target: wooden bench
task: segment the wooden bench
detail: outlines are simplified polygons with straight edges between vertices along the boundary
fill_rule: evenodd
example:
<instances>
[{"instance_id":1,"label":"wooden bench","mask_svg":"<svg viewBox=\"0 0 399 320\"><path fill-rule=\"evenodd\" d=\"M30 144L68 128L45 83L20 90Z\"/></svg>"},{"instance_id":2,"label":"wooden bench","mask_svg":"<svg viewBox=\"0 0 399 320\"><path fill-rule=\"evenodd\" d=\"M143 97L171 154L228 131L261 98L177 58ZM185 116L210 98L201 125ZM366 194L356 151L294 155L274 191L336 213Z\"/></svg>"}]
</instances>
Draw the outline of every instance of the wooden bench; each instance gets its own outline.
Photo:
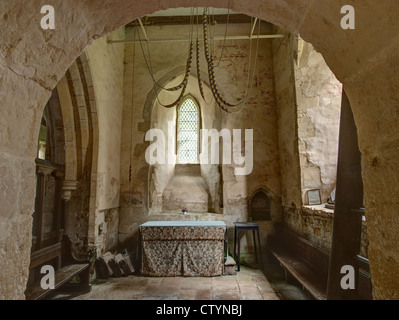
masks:
<instances>
[{"instance_id":1,"label":"wooden bench","mask_svg":"<svg viewBox=\"0 0 399 320\"><path fill-rule=\"evenodd\" d=\"M372 286L370 270L370 264L368 259L360 255L356 255L357 260L359 269L358 272L358 282L357 289L358 287L357 293L359 301L360 300L371 300L373 299L372 294Z\"/></svg>"},{"instance_id":2,"label":"wooden bench","mask_svg":"<svg viewBox=\"0 0 399 320\"><path fill-rule=\"evenodd\" d=\"M316 246L285 228L281 226L276 226L276 234L268 239L268 248L270 252L278 261L285 271L285 276L287 283L289 274L301 284L303 289L307 291L314 299L321 300L326 300L329 260L329 252Z\"/></svg>"},{"instance_id":3,"label":"wooden bench","mask_svg":"<svg viewBox=\"0 0 399 320\"><path fill-rule=\"evenodd\" d=\"M63 291L68 292L77 292L85 293L91 291L90 278L90 260L80 260L75 257L72 251L71 242L67 236L63 236L62 241L34 252L31 255L31 260L30 269L40 266L48 262L56 260L55 273L55 289L43 289L40 284L40 281L35 283L27 288L25 292L25 296L27 300L38 300L43 299L56 290L62 288ZM77 276L81 279L79 283L68 283Z\"/></svg>"}]
</instances>

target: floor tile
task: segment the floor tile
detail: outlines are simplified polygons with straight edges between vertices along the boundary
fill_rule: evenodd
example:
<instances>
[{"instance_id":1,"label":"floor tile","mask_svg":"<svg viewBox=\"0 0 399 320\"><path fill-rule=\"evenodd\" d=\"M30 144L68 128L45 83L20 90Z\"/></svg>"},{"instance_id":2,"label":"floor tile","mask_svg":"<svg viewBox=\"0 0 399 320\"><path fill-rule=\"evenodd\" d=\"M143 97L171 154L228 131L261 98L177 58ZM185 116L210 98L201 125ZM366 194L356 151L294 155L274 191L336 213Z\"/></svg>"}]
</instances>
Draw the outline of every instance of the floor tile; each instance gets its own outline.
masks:
<instances>
[{"instance_id":1,"label":"floor tile","mask_svg":"<svg viewBox=\"0 0 399 320\"><path fill-rule=\"evenodd\" d=\"M195 300L197 292L197 290L195 289L188 289L182 288L181 290L180 288L179 300Z\"/></svg>"},{"instance_id":2,"label":"floor tile","mask_svg":"<svg viewBox=\"0 0 399 320\"><path fill-rule=\"evenodd\" d=\"M211 288L207 288L209 289L198 289L197 292L196 296L196 300L211 300L213 299L212 295L212 291Z\"/></svg>"},{"instance_id":3,"label":"floor tile","mask_svg":"<svg viewBox=\"0 0 399 320\"><path fill-rule=\"evenodd\" d=\"M241 296L239 291L233 290L213 290L213 300L241 300Z\"/></svg>"},{"instance_id":4,"label":"floor tile","mask_svg":"<svg viewBox=\"0 0 399 320\"><path fill-rule=\"evenodd\" d=\"M263 300L263 297L257 287L249 286L241 286L240 289L241 295L244 300Z\"/></svg>"},{"instance_id":5,"label":"floor tile","mask_svg":"<svg viewBox=\"0 0 399 320\"><path fill-rule=\"evenodd\" d=\"M281 270L275 266L266 265L264 271L246 266L241 266L241 270L234 275L211 277L153 277L137 275L132 275L127 277L104 279L94 281L92 285L92 292L80 295L63 295L59 293L54 299L95 300L191 300L276 300L280 299L291 300L308 300L307 294L302 291L300 287L286 283L281 276Z\"/></svg>"}]
</instances>

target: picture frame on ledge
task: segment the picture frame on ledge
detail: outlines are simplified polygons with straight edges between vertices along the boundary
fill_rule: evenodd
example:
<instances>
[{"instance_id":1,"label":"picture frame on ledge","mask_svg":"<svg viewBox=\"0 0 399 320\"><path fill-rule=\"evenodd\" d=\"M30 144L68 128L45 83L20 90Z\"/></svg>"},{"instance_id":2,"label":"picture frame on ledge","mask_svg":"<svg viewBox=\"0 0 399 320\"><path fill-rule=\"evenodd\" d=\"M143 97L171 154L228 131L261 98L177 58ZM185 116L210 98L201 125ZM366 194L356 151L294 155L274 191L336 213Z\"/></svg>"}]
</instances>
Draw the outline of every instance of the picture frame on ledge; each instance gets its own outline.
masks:
<instances>
[{"instance_id":1,"label":"picture frame on ledge","mask_svg":"<svg viewBox=\"0 0 399 320\"><path fill-rule=\"evenodd\" d=\"M313 190L308 190L307 193L308 205L319 205L321 204L321 200L320 191L319 189L315 189Z\"/></svg>"}]
</instances>

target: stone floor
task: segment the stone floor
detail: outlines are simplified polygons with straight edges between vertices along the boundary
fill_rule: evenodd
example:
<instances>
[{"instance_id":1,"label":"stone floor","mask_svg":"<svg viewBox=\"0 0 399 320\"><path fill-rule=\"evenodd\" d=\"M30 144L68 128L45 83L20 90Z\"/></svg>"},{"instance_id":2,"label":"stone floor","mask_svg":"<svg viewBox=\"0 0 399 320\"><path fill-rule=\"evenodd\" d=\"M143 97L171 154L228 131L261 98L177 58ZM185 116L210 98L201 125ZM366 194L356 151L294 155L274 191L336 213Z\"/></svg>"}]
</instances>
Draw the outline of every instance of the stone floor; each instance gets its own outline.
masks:
<instances>
[{"instance_id":1,"label":"stone floor","mask_svg":"<svg viewBox=\"0 0 399 320\"><path fill-rule=\"evenodd\" d=\"M279 266L274 264L267 264L263 270L252 268L248 266L241 266L241 270L234 275L230 275L215 277L150 277L138 275L132 275L127 277L117 278L112 278L105 280L98 280L92 284L92 292L76 296L70 296L66 294L58 293L51 298L57 300L71 299L74 300L304 300L308 299L307 295L298 287L294 285L285 283L283 272Z\"/></svg>"},{"instance_id":2,"label":"stone floor","mask_svg":"<svg viewBox=\"0 0 399 320\"><path fill-rule=\"evenodd\" d=\"M302 290L300 283L287 283L285 280L285 274L283 269L277 264L273 263L270 263L265 265L263 272L266 276L269 282L276 288L276 292L278 296L279 296L281 300L310 300L310 296L306 292Z\"/></svg>"}]
</instances>

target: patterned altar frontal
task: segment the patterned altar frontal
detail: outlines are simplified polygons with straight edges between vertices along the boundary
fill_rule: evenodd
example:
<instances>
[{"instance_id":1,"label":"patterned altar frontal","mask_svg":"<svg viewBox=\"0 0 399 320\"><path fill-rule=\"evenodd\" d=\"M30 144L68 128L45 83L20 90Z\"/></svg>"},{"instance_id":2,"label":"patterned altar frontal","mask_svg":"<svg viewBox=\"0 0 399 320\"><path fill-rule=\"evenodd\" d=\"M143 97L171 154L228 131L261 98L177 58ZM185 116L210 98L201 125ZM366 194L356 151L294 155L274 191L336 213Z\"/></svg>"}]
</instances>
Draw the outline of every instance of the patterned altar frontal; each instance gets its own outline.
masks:
<instances>
[{"instance_id":1,"label":"patterned altar frontal","mask_svg":"<svg viewBox=\"0 0 399 320\"><path fill-rule=\"evenodd\" d=\"M221 221L151 221L140 225L140 232L141 252L142 256L141 263L141 273L145 275L158 276L218 276L224 274L226 224Z\"/></svg>"}]
</instances>

